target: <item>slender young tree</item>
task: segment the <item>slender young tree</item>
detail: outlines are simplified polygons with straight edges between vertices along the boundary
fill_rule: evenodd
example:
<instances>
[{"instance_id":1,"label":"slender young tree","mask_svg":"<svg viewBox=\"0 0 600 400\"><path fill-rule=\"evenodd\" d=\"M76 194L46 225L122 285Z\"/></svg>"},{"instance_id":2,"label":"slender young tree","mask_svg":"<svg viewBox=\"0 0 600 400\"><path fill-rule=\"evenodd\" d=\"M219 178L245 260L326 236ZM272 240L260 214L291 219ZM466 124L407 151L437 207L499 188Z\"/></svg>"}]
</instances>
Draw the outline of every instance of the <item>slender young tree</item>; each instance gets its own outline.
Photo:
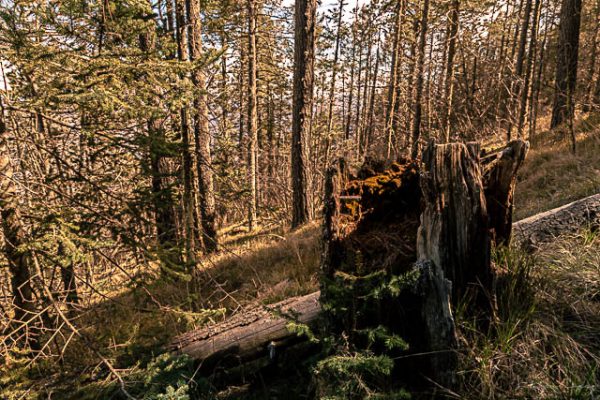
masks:
<instances>
[{"instance_id":1,"label":"slender young tree","mask_svg":"<svg viewBox=\"0 0 600 400\"><path fill-rule=\"evenodd\" d=\"M415 79L416 85L415 89L414 112L412 128L411 155L412 158L417 158L419 153L419 144L421 133L422 97L424 78L423 74L425 54L426 38L428 26L429 0L423 0L423 6L421 18L417 57L415 64Z\"/></svg>"},{"instance_id":2,"label":"slender young tree","mask_svg":"<svg viewBox=\"0 0 600 400\"><path fill-rule=\"evenodd\" d=\"M395 134L393 121L395 117L394 111L398 100L398 92L397 87L399 86L400 74L402 30L403 19L405 10L404 11L405 0L397 0L395 18L391 67L388 88L387 101L385 119L385 131L387 143L387 148L386 153L387 159L390 159L392 152L393 135Z\"/></svg>"},{"instance_id":3,"label":"slender young tree","mask_svg":"<svg viewBox=\"0 0 600 400\"><path fill-rule=\"evenodd\" d=\"M600 29L600 1L598 1L594 8L594 25L592 32L591 44L590 46L591 50L589 65L585 81L586 87L585 99L582 108L583 112L588 112L592 109L593 97L593 93L595 84L594 77L596 70L597 53L598 37Z\"/></svg>"},{"instance_id":4,"label":"slender young tree","mask_svg":"<svg viewBox=\"0 0 600 400\"><path fill-rule=\"evenodd\" d=\"M292 126L291 161L291 174L293 198L292 217L292 227L298 227L311 219L306 155L307 153L306 144L309 133L312 110L314 71L316 12L317 0L295 0L295 27L294 56Z\"/></svg>"},{"instance_id":5,"label":"slender young tree","mask_svg":"<svg viewBox=\"0 0 600 400\"><path fill-rule=\"evenodd\" d=\"M451 124L454 81L454 59L456 52L456 46L459 27L459 20L460 0L452 0L451 6L448 17L447 42L447 49L446 68L444 80L444 92L442 118L442 127L444 134L444 141L449 143L451 132Z\"/></svg>"},{"instance_id":6,"label":"slender young tree","mask_svg":"<svg viewBox=\"0 0 600 400\"><path fill-rule=\"evenodd\" d=\"M337 23L335 40L334 55L332 67L332 73L329 94L325 141L325 165L328 166L330 155L330 150L332 141L333 117L333 113L334 99L336 87L336 81L338 69L338 62L340 50L340 45L342 21L344 9L344 0L340 0L338 7Z\"/></svg>"},{"instance_id":7,"label":"slender young tree","mask_svg":"<svg viewBox=\"0 0 600 400\"><path fill-rule=\"evenodd\" d=\"M521 87L519 110L517 126L517 134L518 138L522 138L524 128L526 109L527 111L527 101L529 93L529 85L530 83L533 65L533 61L536 52L538 29L540 14L540 8L541 0L535 0L533 15L534 20L532 26L527 61L525 69L522 88Z\"/></svg>"},{"instance_id":8,"label":"slender young tree","mask_svg":"<svg viewBox=\"0 0 600 400\"><path fill-rule=\"evenodd\" d=\"M257 50L256 33L257 25L256 17L255 0L247 0L248 38L248 112L247 118L248 126L248 179L250 186L250 197L248 211L248 221L250 232L256 228L257 210L257 154L258 132L258 111L257 106L258 102L257 93Z\"/></svg>"},{"instance_id":9,"label":"slender young tree","mask_svg":"<svg viewBox=\"0 0 600 400\"><path fill-rule=\"evenodd\" d=\"M511 111L513 115L519 112L519 104L517 100L521 98L520 94L522 90L527 93L526 88L523 88L523 81L525 80L523 68L524 68L526 47L527 38L529 31L529 27L531 18L532 0L525 0L525 6L522 18L518 47L517 57L515 65L515 79L512 83L512 90L510 94ZM512 139L513 118L509 117L508 121L507 136L507 143Z\"/></svg>"},{"instance_id":10,"label":"slender young tree","mask_svg":"<svg viewBox=\"0 0 600 400\"><path fill-rule=\"evenodd\" d=\"M166 150L167 144L164 130L158 118L153 116L148 120L147 127L149 142L149 150L152 198L157 236L157 242L161 249L160 254L163 263L169 266L178 265L182 262L179 253L179 246L177 234L175 205L172 192L168 180L170 174ZM153 57L156 47L157 39L154 26L150 26L145 33L140 34L140 49L149 58ZM172 26L172 16L168 26Z\"/></svg>"},{"instance_id":11,"label":"slender young tree","mask_svg":"<svg viewBox=\"0 0 600 400\"><path fill-rule=\"evenodd\" d=\"M185 247L186 261L190 264L194 264L196 257L196 228L195 211L194 188L193 181L194 177L193 166L194 165L191 144L191 139L189 123L189 109L185 104L180 110L180 131L182 143L182 170L184 191L183 192L183 220L185 240ZM178 58L180 62L187 62L190 60L189 55L189 31L187 26L186 9L186 0L176 0L175 6L176 22L177 30L176 28Z\"/></svg>"},{"instance_id":12,"label":"slender young tree","mask_svg":"<svg viewBox=\"0 0 600 400\"><path fill-rule=\"evenodd\" d=\"M377 82L379 73L380 57L380 40L378 39L376 54L375 64L371 87L371 93L369 101L367 120L364 132L364 139L365 143L363 147L363 154L360 155L363 157L369 153L369 149L372 144L373 139L373 135L375 127L374 119L375 101L377 93Z\"/></svg>"},{"instance_id":13,"label":"slender young tree","mask_svg":"<svg viewBox=\"0 0 600 400\"><path fill-rule=\"evenodd\" d=\"M218 242L216 224L216 211L214 191L214 184L209 123L208 102L205 76L202 67L195 66L192 73L192 80L195 89L194 102L194 133L196 164L196 171L198 182L199 203L202 232L202 241L206 252L214 252L218 247ZM200 0L189 0L190 46L190 61L202 60L203 55L202 29Z\"/></svg>"},{"instance_id":14,"label":"slender young tree","mask_svg":"<svg viewBox=\"0 0 600 400\"><path fill-rule=\"evenodd\" d=\"M33 269L31 253L26 247L27 242L26 231L22 222L19 209L17 188L14 178L14 173L7 143L8 130L4 120L4 107L0 96L0 210L2 233L4 237L4 254L8 263L8 269L10 273L13 302L13 323L8 325L4 334L11 334L20 345L28 345L33 349L39 349L39 338L36 332L30 329L37 318L36 302L32 284L32 273Z\"/></svg>"},{"instance_id":15,"label":"slender young tree","mask_svg":"<svg viewBox=\"0 0 600 400\"><path fill-rule=\"evenodd\" d=\"M358 23L358 4L354 10L354 20L352 24L352 47L350 61L350 80L348 93L347 110L344 130L345 134L344 136L347 141L350 137L353 111L352 111L355 82L355 73L358 68L360 74L361 63L359 62L357 67L356 57L358 41L357 37ZM361 60L361 54L357 55Z\"/></svg>"}]
</instances>

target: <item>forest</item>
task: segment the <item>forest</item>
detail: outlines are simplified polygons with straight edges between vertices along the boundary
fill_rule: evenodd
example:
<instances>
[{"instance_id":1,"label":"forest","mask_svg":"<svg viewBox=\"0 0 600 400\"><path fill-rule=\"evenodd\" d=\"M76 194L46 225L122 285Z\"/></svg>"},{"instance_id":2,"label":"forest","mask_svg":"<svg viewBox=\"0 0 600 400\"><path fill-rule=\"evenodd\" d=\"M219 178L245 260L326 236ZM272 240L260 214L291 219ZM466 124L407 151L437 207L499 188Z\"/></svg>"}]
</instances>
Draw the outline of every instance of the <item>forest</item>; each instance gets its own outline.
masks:
<instances>
[{"instance_id":1,"label":"forest","mask_svg":"<svg viewBox=\"0 0 600 400\"><path fill-rule=\"evenodd\" d=\"M0 0L0 399L118 399L171 400L240 399L600 399L600 0Z\"/></svg>"}]
</instances>

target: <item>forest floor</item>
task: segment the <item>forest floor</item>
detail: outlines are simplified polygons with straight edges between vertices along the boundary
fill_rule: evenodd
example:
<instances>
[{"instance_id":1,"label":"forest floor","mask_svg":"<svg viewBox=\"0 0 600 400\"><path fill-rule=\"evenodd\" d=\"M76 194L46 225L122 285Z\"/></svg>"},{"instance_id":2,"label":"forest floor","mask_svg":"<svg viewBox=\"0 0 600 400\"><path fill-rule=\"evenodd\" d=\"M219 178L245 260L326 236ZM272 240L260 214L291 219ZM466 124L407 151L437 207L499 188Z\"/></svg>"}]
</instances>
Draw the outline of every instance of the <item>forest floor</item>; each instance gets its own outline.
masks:
<instances>
[{"instance_id":1,"label":"forest floor","mask_svg":"<svg viewBox=\"0 0 600 400\"><path fill-rule=\"evenodd\" d=\"M266 226L249 234L243 226L232 226L221 232L224 239L223 250L216 256L203 259L198 284L172 283L150 278L137 281L133 287L91 307L74 321L78 329L91 343L73 338L60 356L30 365L26 358L17 358L0 370L0 399L90 399L125 398L119 381L115 380L99 357L100 352L119 374L127 391L136 398L153 399L183 399L194 374L189 360L161 355L165 344L176 335L213 321L218 321L252 303L271 303L287 297L308 293L317 289L321 231L317 222L292 232L278 225ZM600 394L600 251L600 234L585 230L579 234L561 238L543 248L533 257L514 251L494 255L496 264L505 270L512 284L501 299L503 313L494 337L477 330L458 314L462 345L459 398L597 398ZM571 154L569 141L548 139L543 135L532 140L532 149L519 175L514 220L520 219L600 191L600 132L592 127L600 124L600 115L579 121L577 155ZM263 385L254 398L278 398L276 386ZM283 397L292 398L289 385L285 391Z\"/></svg>"}]
</instances>

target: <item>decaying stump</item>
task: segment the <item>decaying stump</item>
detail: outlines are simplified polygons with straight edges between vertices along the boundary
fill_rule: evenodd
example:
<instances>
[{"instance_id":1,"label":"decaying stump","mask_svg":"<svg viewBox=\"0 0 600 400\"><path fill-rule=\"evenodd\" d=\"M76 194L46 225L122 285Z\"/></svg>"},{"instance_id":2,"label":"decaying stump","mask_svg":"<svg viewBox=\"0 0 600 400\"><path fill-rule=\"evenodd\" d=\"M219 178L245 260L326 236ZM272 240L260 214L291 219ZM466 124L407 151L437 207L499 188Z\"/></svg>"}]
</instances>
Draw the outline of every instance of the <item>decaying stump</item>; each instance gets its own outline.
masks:
<instances>
[{"instance_id":1,"label":"decaying stump","mask_svg":"<svg viewBox=\"0 0 600 400\"><path fill-rule=\"evenodd\" d=\"M529 143L521 140L516 140L510 142L501 152L496 153L494 157L487 157L483 164L484 166L484 179L486 203L488 211L490 232L493 241L500 245L508 244L510 239L512 230L512 217L514 190L516 182L517 172L524 161L529 148Z\"/></svg>"},{"instance_id":2,"label":"decaying stump","mask_svg":"<svg viewBox=\"0 0 600 400\"><path fill-rule=\"evenodd\" d=\"M444 386L452 386L456 367L456 336L451 306L469 291L476 291L478 303L488 303L493 281L490 253L492 242L505 243L509 240L515 175L529 147L525 142L517 141L481 162L478 145L431 143L424 153L423 162L403 160L385 167L380 163L368 163L353 178L343 160L329 170L325 186L325 195L321 292L279 303L271 307L250 310L219 324L177 338L174 349L206 362L233 356L237 362L267 355L270 351L302 338L288 328L290 320L280 314L295 314L298 322L313 324L322 308L327 332L345 338L358 349L367 347L366 330L384 326L388 332L406 340L411 348L391 351L382 346L374 347L375 351L387 351L398 360L395 370L401 376L425 376Z\"/></svg>"},{"instance_id":3,"label":"decaying stump","mask_svg":"<svg viewBox=\"0 0 600 400\"><path fill-rule=\"evenodd\" d=\"M397 374L409 379L424 375L445 386L451 385L456 364L456 339L450 304L450 285L441 270L428 260L417 263L417 236L421 212L421 190L418 162L401 161L382 171L375 168L364 168L357 174L359 178L350 178L343 163L329 170L326 188L325 209L322 296L329 332L343 334L359 349L365 346L364 332L384 325L389 333L404 338L411 348L396 354L409 361L396 363ZM416 358L409 354L422 354Z\"/></svg>"},{"instance_id":4,"label":"decaying stump","mask_svg":"<svg viewBox=\"0 0 600 400\"><path fill-rule=\"evenodd\" d=\"M587 226L592 229L596 229L600 228L600 194L596 194L548 211L527 218L518 222L513 225L514 241L531 250L536 249L539 244L550 241L561 234L570 233L574 233Z\"/></svg>"},{"instance_id":5,"label":"decaying stump","mask_svg":"<svg viewBox=\"0 0 600 400\"><path fill-rule=\"evenodd\" d=\"M488 216L478 155L474 148L470 149L463 144L457 143L438 145L430 143L423 156L424 166L421 183L425 208L422 215L417 244L419 259L432 261L435 265L443 270L445 277L452 282L452 298L455 305L466 293L475 287L492 288L492 272L490 260L491 243L488 228Z\"/></svg>"},{"instance_id":6,"label":"decaying stump","mask_svg":"<svg viewBox=\"0 0 600 400\"><path fill-rule=\"evenodd\" d=\"M320 293L316 292L304 296L291 298L272 305L255 307L232 317L222 323L208 326L177 337L171 345L171 350L188 355L203 362L203 366L209 369L217 362L221 364L227 359L225 365L234 365L264 356L274 357L274 353L302 339L301 335L296 334L288 328L290 323L311 324L315 322L321 309L319 302Z\"/></svg>"}]
</instances>

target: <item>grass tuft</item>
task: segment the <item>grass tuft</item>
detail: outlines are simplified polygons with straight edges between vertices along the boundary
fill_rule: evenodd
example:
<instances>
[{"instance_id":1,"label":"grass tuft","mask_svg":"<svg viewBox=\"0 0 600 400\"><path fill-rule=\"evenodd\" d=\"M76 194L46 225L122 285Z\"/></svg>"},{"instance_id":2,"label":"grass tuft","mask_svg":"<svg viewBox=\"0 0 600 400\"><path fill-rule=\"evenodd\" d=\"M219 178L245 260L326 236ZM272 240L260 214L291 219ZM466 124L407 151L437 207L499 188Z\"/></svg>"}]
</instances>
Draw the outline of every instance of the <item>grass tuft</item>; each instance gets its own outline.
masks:
<instances>
[{"instance_id":1,"label":"grass tuft","mask_svg":"<svg viewBox=\"0 0 600 400\"><path fill-rule=\"evenodd\" d=\"M600 236L587 231L580 234L561 238L541 249L535 259L515 249L496 251L495 260L501 276L498 281L498 317L490 332L480 332L468 321L458 319L464 350L461 355L460 392L472 394L476 398L596 399L600 394L600 304L598 296L600 288L600 253L596 250L600 245Z\"/></svg>"}]
</instances>

